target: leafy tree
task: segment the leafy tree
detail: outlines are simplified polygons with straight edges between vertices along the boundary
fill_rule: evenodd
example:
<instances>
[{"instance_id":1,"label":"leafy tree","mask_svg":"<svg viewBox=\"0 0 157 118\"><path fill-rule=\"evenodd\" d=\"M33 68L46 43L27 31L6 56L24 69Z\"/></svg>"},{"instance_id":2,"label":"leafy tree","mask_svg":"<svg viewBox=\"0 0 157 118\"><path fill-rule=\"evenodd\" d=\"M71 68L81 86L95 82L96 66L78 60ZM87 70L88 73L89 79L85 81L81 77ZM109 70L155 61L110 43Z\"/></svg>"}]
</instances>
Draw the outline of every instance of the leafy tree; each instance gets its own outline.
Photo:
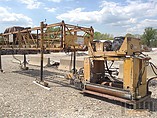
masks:
<instances>
[{"instance_id":1,"label":"leafy tree","mask_svg":"<svg viewBox=\"0 0 157 118\"><path fill-rule=\"evenodd\" d=\"M94 32L94 39L100 40L102 36L103 35L99 32Z\"/></svg>"},{"instance_id":2,"label":"leafy tree","mask_svg":"<svg viewBox=\"0 0 157 118\"><path fill-rule=\"evenodd\" d=\"M112 34L108 34L106 33L102 34L99 32L95 32L94 35L94 39L101 40L113 40L113 38L114 38Z\"/></svg>"},{"instance_id":3,"label":"leafy tree","mask_svg":"<svg viewBox=\"0 0 157 118\"><path fill-rule=\"evenodd\" d=\"M147 27L147 29L146 27L142 36L143 43L147 45L149 47L153 46L155 44L152 44L157 42L156 39L157 41L157 30L152 28L153 27Z\"/></svg>"},{"instance_id":4,"label":"leafy tree","mask_svg":"<svg viewBox=\"0 0 157 118\"><path fill-rule=\"evenodd\" d=\"M45 39L48 39L55 38L55 37L60 35L61 34L55 35L57 34L52 34L53 31L54 32L59 32L60 31L60 27L50 27L48 28L47 28L45 32L48 33L45 37ZM50 32L51 34L49 34Z\"/></svg>"},{"instance_id":5,"label":"leafy tree","mask_svg":"<svg viewBox=\"0 0 157 118\"><path fill-rule=\"evenodd\" d=\"M106 34L102 34L104 35L102 36L104 40L113 40L114 36L112 34L104 33Z\"/></svg>"},{"instance_id":6,"label":"leafy tree","mask_svg":"<svg viewBox=\"0 0 157 118\"><path fill-rule=\"evenodd\" d=\"M2 44L4 40L2 36L1 35L0 33L0 44Z\"/></svg>"}]
</instances>

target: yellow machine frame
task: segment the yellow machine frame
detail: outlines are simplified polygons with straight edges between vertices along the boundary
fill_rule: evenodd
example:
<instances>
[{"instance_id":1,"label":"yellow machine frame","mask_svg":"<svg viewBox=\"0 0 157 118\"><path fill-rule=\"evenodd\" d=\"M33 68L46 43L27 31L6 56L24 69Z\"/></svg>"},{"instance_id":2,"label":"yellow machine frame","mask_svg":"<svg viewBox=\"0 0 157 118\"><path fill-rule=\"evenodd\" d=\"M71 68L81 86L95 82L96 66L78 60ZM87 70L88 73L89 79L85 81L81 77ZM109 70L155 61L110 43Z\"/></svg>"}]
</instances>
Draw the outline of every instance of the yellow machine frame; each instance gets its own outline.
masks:
<instances>
[{"instance_id":1,"label":"yellow machine frame","mask_svg":"<svg viewBox=\"0 0 157 118\"><path fill-rule=\"evenodd\" d=\"M96 95L105 97L120 101L129 103L130 104L136 104L137 101L140 101L150 97L150 93L147 89L147 66L150 59L148 56L141 56L140 54L141 50L140 46L141 46L140 40L135 38L125 37L125 38L119 50L115 51L106 51L105 52L103 43L100 42L96 42L95 45L89 44L89 57L84 60L84 89L84 93L94 94ZM109 82L105 80L105 62L107 62L108 61L123 61L123 71L124 69L123 76L123 82L121 83Z\"/></svg>"}]
</instances>

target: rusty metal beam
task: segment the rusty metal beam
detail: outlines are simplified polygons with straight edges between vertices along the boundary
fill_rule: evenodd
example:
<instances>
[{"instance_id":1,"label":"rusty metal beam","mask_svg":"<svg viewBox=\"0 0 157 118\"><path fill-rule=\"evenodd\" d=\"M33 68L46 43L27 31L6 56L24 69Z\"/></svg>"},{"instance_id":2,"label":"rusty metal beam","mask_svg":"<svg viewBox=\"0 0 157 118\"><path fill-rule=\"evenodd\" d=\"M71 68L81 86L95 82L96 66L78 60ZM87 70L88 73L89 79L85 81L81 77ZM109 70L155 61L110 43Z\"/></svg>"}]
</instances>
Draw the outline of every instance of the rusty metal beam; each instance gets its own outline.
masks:
<instances>
[{"instance_id":1,"label":"rusty metal beam","mask_svg":"<svg viewBox=\"0 0 157 118\"><path fill-rule=\"evenodd\" d=\"M66 24L64 25L70 28L78 27L79 28L83 28L89 30L91 29L89 28L88 28L80 26L73 25L69 24Z\"/></svg>"},{"instance_id":2,"label":"rusty metal beam","mask_svg":"<svg viewBox=\"0 0 157 118\"><path fill-rule=\"evenodd\" d=\"M139 100L130 100L122 98L116 97L111 95L100 93L93 91L87 90L83 90L83 93L85 93L98 96L103 97L108 99L117 101L132 105L135 105L136 107L137 104L147 100L150 99L151 94L148 94L148 95L144 97Z\"/></svg>"},{"instance_id":3,"label":"rusty metal beam","mask_svg":"<svg viewBox=\"0 0 157 118\"><path fill-rule=\"evenodd\" d=\"M85 90L88 90L96 92L110 95L122 98L128 99L132 99L132 96L129 91L125 91L125 90L112 87L108 86L103 85L105 86L99 86L90 84L86 84L85 86Z\"/></svg>"},{"instance_id":4,"label":"rusty metal beam","mask_svg":"<svg viewBox=\"0 0 157 118\"><path fill-rule=\"evenodd\" d=\"M2 36L4 40L2 44L1 43L2 49L7 50L40 50L41 40L41 29L40 27L36 27L34 28L28 29L20 31L18 31L2 34L0 35ZM45 50L54 51L63 51L67 48L71 50L75 50L73 49L73 45L67 47L65 44L66 39L66 35L67 35L70 33L72 35L70 31L71 30L72 30L75 28L77 28L73 31L78 32L80 28L84 30L82 31L86 33L88 32L90 33L92 29L90 28L86 28L73 25L65 24L63 20L62 22L54 24L47 25L47 23L45 26L43 30L44 39L43 45L45 46ZM61 28L62 29L58 31L54 31L46 32L46 30L50 27L57 27L57 26ZM83 49L79 45L75 47L76 51L86 51ZM10 35L13 35L13 42L14 43L10 42L10 38L9 40ZM31 31L33 31L36 30L36 33L31 33ZM92 36L94 34L91 34L91 38ZM72 39L70 40L74 40L76 39ZM84 36L83 36L81 37L86 37ZM70 28L74 28L72 29Z\"/></svg>"}]
</instances>

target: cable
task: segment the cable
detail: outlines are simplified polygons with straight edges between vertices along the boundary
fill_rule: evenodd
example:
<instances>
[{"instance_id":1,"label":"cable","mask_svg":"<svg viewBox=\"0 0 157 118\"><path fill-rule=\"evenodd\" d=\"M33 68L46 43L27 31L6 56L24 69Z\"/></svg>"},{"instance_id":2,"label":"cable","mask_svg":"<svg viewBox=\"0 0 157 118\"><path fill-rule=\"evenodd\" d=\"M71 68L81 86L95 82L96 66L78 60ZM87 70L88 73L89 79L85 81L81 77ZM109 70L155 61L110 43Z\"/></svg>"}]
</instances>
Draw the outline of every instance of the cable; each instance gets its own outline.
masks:
<instances>
[{"instance_id":1,"label":"cable","mask_svg":"<svg viewBox=\"0 0 157 118\"><path fill-rule=\"evenodd\" d=\"M114 62L113 60L109 68L111 68L114 63Z\"/></svg>"},{"instance_id":2,"label":"cable","mask_svg":"<svg viewBox=\"0 0 157 118\"><path fill-rule=\"evenodd\" d=\"M109 69L108 67L107 60L105 62L107 70L110 76L113 78L112 73Z\"/></svg>"},{"instance_id":3,"label":"cable","mask_svg":"<svg viewBox=\"0 0 157 118\"><path fill-rule=\"evenodd\" d=\"M155 69L157 70L157 67L151 62L149 62L150 65L155 75L157 76L157 72L156 74Z\"/></svg>"},{"instance_id":4,"label":"cable","mask_svg":"<svg viewBox=\"0 0 157 118\"><path fill-rule=\"evenodd\" d=\"M147 66L149 65L145 65L143 69L141 69L138 77L137 87L135 88L138 88L141 83L143 74L144 74L146 66Z\"/></svg>"},{"instance_id":5,"label":"cable","mask_svg":"<svg viewBox=\"0 0 157 118\"><path fill-rule=\"evenodd\" d=\"M141 52L139 53L146 57L146 56L148 56L143 53Z\"/></svg>"},{"instance_id":6,"label":"cable","mask_svg":"<svg viewBox=\"0 0 157 118\"><path fill-rule=\"evenodd\" d=\"M12 46L13 51L12 55L14 59L17 59L15 60L19 61L20 64L20 68L22 66L22 62L18 59L16 58L14 54L15 50Z\"/></svg>"},{"instance_id":7,"label":"cable","mask_svg":"<svg viewBox=\"0 0 157 118\"><path fill-rule=\"evenodd\" d=\"M154 67L157 71L157 67L151 62L149 62L150 65L153 71L156 76L156 77L154 77L150 78L147 82L147 94L148 92L148 85L151 80L157 78L157 73L155 72ZM141 68L140 73L139 75L137 84L136 88L136 92L138 88L141 83L142 79L142 77L144 73L146 66L147 66L149 65L145 65L144 69L143 67L143 72Z\"/></svg>"}]
</instances>

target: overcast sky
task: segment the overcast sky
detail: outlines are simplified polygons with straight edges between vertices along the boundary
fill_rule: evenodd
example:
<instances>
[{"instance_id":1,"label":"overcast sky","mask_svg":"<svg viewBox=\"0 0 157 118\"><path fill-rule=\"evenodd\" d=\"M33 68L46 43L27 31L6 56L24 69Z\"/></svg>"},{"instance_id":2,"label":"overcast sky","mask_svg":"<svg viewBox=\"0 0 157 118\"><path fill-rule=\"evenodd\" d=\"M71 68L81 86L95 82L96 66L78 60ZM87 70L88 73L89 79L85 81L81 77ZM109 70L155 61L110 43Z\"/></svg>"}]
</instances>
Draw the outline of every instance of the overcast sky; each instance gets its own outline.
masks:
<instances>
[{"instance_id":1,"label":"overcast sky","mask_svg":"<svg viewBox=\"0 0 157 118\"><path fill-rule=\"evenodd\" d=\"M33 27L35 26L39 26L41 21L43 21L46 19L47 24L52 24L57 22L61 22L62 19L67 23L77 25L91 27L89 26L94 26L95 31L99 31L103 33L110 33L116 35L114 36L123 35L127 33L139 34L143 33L145 27L152 27L157 28L157 0L0 0L0 32L3 32L6 27L17 26L22 26L26 27L29 26Z\"/></svg>"}]
</instances>

